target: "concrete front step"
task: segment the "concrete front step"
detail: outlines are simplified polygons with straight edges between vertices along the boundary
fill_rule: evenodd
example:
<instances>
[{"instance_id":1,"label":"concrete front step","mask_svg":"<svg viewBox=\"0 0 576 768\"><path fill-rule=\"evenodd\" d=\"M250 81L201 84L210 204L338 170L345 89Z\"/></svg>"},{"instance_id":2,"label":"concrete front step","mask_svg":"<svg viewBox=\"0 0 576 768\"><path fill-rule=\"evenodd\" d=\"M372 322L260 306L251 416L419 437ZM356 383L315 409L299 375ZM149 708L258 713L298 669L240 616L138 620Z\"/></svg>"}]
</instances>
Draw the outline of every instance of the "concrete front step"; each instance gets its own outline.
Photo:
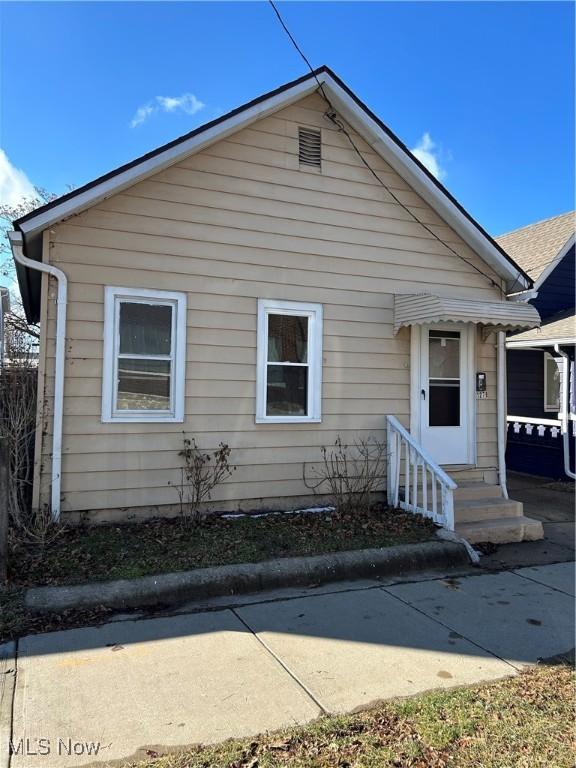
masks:
<instances>
[{"instance_id":1,"label":"concrete front step","mask_svg":"<svg viewBox=\"0 0 576 768\"><path fill-rule=\"evenodd\" d=\"M538 540L544 537L542 522L522 516L461 523L456 523L456 533L464 538L471 544L483 542L488 542L497 544Z\"/></svg>"},{"instance_id":2,"label":"concrete front step","mask_svg":"<svg viewBox=\"0 0 576 768\"><path fill-rule=\"evenodd\" d=\"M483 482L490 485L498 485L498 476L497 469L489 467L478 467L470 465L443 465L442 468L459 486L467 482Z\"/></svg>"},{"instance_id":3,"label":"concrete front step","mask_svg":"<svg viewBox=\"0 0 576 768\"><path fill-rule=\"evenodd\" d=\"M464 481L456 480L458 484L454 492L454 498L455 504L462 501L483 499L488 498L502 498L502 492L499 485L486 483L480 480L468 480ZM432 482L428 481L428 494L430 499L432 491ZM437 482L437 490L440 494L440 486ZM420 486L417 491L421 494Z\"/></svg>"},{"instance_id":4,"label":"concrete front step","mask_svg":"<svg viewBox=\"0 0 576 768\"><path fill-rule=\"evenodd\" d=\"M499 544L543 539L543 525L538 521L523 516L523 503L514 500L503 498L499 484L485 475L481 477L465 468L461 473L452 471L451 475L459 486L454 492L455 524L456 532L472 543L487 542Z\"/></svg>"},{"instance_id":5,"label":"concrete front step","mask_svg":"<svg viewBox=\"0 0 576 768\"><path fill-rule=\"evenodd\" d=\"M502 491L499 485L494 485L486 483L482 481L474 480L461 481L454 493L454 497L455 503L466 500L476 500L490 498L502 498Z\"/></svg>"},{"instance_id":6,"label":"concrete front step","mask_svg":"<svg viewBox=\"0 0 576 768\"><path fill-rule=\"evenodd\" d=\"M460 523L491 520L516 517L521 517L523 513L523 504L517 501L500 498L489 497L472 500L459 500L455 502L455 517L456 523Z\"/></svg>"}]
</instances>

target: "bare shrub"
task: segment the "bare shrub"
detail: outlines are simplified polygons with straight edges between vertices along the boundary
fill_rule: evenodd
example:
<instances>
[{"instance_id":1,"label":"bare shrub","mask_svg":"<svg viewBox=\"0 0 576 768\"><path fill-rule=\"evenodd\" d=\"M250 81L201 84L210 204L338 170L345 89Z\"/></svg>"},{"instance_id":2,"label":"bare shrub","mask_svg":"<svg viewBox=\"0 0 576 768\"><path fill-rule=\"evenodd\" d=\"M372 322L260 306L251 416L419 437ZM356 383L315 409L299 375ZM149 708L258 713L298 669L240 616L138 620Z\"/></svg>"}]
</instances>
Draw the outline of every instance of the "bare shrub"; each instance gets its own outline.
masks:
<instances>
[{"instance_id":1,"label":"bare shrub","mask_svg":"<svg viewBox=\"0 0 576 768\"><path fill-rule=\"evenodd\" d=\"M43 546L60 533L62 526L53 522L50 509L31 510L32 494L35 422L36 418L36 370L40 332L38 324L28 324L18 290L13 290L11 296L11 310L4 316L4 364L0 372L0 435L5 438L7 458L8 482L9 531L11 541L27 544L39 544ZM16 204L0 203L0 275L8 282L14 282L16 276L15 267L7 234L13 229L13 221L54 199L56 195L36 186L33 196L24 196Z\"/></svg>"},{"instance_id":2,"label":"bare shrub","mask_svg":"<svg viewBox=\"0 0 576 768\"><path fill-rule=\"evenodd\" d=\"M371 507L374 493L383 489L386 466L386 451L385 444L373 437L365 438L356 441L351 445L344 444L339 435L332 448L321 447L322 458L321 463L310 465L308 478L305 463L303 465L303 479L307 488L330 498L337 512L365 511Z\"/></svg>"},{"instance_id":3,"label":"bare shrub","mask_svg":"<svg viewBox=\"0 0 576 768\"><path fill-rule=\"evenodd\" d=\"M36 387L37 371L33 366L3 367L0 377L0 433L5 440L8 460L8 503L10 523L10 538L23 543L31 543L44 545L61 530L54 524L48 509L32 510L31 506L36 408Z\"/></svg>"},{"instance_id":4,"label":"bare shrub","mask_svg":"<svg viewBox=\"0 0 576 768\"><path fill-rule=\"evenodd\" d=\"M231 450L227 444L221 443L215 451L202 451L196 444L194 438L190 439L184 437L184 449L178 453L184 459L184 465L181 469L181 481L179 485L168 483L174 487L179 496L181 517L184 523L197 522L202 518L201 503L210 500L213 489L231 477L237 466L230 466L229 459Z\"/></svg>"}]
</instances>

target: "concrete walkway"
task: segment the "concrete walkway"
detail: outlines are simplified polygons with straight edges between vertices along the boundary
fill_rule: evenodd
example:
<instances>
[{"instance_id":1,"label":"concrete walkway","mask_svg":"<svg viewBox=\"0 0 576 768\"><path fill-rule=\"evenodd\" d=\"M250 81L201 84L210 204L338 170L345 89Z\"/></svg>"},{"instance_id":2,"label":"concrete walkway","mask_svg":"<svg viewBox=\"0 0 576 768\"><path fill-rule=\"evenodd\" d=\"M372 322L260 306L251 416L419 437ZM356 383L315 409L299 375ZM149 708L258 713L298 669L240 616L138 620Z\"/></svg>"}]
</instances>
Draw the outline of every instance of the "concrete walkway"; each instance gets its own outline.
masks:
<instances>
[{"instance_id":1,"label":"concrete walkway","mask_svg":"<svg viewBox=\"0 0 576 768\"><path fill-rule=\"evenodd\" d=\"M456 686L508 676L539 659L568 651L574 644L574 565L565 563L503 572L384 585L380 582L357 582L307 590L275 592L215 603L211 611L204 610L150 619L120 620L100 626L27 637L18 643L12 742L21 752L12 756L11 768L78 766L145 755L147 750L160 751L199 742L215 742L312 720L324 712L347 712L389 697L413 695L432 688Z\"/></svg>"},{"instance_id":2,"label":"concrete walkway","mask_svg":"<svg viewBox=\"0 0 576 768\"><path fill-rule=\"evenodd\" d=\"M575 496L575 484L553 482L549 479L509 472L508 477L508 489L511 497L524 503L524 515L542 522L544 533L544 539L539 541L500 545L495 552L481 559L481 567L489 570L520 567L530 565L543 565L574 560L576 543L575 520L576 503Z\"/></svg>"}]
</instances>

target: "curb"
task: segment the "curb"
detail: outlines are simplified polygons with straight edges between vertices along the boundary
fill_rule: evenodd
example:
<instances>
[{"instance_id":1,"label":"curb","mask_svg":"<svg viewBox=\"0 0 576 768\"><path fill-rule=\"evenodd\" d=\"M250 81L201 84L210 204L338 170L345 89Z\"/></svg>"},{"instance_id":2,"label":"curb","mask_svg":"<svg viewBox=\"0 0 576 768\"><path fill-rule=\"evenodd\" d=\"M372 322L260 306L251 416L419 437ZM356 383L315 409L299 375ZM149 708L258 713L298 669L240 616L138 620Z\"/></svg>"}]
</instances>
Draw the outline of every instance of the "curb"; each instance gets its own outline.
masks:
<instances>
[{"instance_id":1,"label":"curb","mask_svg":"<svg viewBox=\"0 0 576 768\"><path fill-rule=\"evenodd\" d=\"M256 592L292 586L306 586L346 580L405 574L414 571L460 566L469 563L466 548L461 544L449 542L429 542L378 549L371 549L333 553L315 556L286 558L258 563L237 564L124 580L56 587L40 587L28 589L25 596L25 606L36 612L60 611L101 606L123 609L158 605L170 605L201 598Z\"/></svg>"},{"instance_id":2,"label":"curb","mask_svg":"<svg viewBox=\"0 0 576 768\"><path fill-rule=\"evenodd\" d=\"M12 734L13 701L15 693L16 671L16 641L9 641L0 645L0 768L8 768L10 761L10 741Z\"/></svg>"}]
</instances>

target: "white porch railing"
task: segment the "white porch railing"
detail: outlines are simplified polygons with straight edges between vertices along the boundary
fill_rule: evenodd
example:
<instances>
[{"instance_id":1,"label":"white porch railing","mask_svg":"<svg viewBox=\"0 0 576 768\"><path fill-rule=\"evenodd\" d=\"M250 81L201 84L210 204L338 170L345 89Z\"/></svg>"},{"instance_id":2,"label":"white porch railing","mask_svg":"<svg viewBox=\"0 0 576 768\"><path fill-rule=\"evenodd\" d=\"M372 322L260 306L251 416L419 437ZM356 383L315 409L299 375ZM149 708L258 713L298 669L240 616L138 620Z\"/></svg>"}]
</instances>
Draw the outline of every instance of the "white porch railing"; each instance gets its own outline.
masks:
<instances>
[{"instance_id":1,"label":"white porch railing","mask_svg":"<svg viewBox=\"0 0 576 768\"><path fill-rule=\"evenodd\" d=\"M562 434L562 421L559 419L537 418L508 415L507 420L508 429L512 428L513 434L520 434L523 428L526 435L534 435L540 437L548 436L546 435L548 428L552 438L556 438ZM572 431L576 436L576 428Z\"/></svg>"},{"instance_id":2,"label":"white porch railing","mask_svg":"<svg viewBox=\"0 0 576 768\"><path fill-rule=\"evenodd\" d=\"M388 459L387 482L388 504L431 518L434 522L449 530L454 532L454 491L458 486L444 471L422 448L394 416L387 416L387 447Z\"/></svg>"}]
</instances>

